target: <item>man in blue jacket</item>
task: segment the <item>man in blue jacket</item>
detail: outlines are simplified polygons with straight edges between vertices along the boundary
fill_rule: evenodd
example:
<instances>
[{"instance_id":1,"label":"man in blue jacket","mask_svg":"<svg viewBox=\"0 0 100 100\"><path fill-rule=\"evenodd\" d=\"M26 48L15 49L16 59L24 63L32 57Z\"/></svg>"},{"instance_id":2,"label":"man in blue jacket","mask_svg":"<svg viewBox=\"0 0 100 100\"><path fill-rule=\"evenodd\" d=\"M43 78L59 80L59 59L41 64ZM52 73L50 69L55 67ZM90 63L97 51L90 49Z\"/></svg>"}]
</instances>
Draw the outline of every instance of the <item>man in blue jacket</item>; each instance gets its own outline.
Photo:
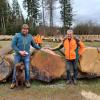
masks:
<instances>
[{"instance_id":1,"label":"man in blue jacket","mask_svg":"<svg viewBox=\"0 0 100 100\"><path fill-rule=\"evenodd\" d=\"M25 85L28 89L30 86L30 81L29 83L30 77L30 46L31 46L37 49L38 50L41 48L37 45L35 43L32 37L33 36L29 34L29 26L27 24L23 24L22 28L20 33L16 33L16 34L12 40L12 48L15 50L14 63L13 77L12 81L11 88L12 89L16 87L16 69L15 65L21 61L23 61L23 62L25 66Z\"/></svg>"}]
</instances>

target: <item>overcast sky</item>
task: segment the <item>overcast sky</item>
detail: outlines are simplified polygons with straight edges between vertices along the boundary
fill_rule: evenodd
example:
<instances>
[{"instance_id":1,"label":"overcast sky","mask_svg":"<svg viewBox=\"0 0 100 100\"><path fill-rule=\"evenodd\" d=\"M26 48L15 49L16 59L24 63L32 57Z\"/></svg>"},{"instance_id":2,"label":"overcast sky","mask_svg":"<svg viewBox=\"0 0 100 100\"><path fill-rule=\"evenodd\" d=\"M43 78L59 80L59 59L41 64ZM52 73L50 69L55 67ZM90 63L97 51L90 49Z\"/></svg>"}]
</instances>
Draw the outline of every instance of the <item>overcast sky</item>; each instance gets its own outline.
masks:
<instances>
[{"instance_id":1,"label":"overcast sky","mask_svg":"<svg viewBox=\"0 0 100 100\"><path fill-rule=\"evenodd\" d=\"M74 19L74 23L77 24L75 23L85 22L89 20L91 20L92 21L100 24L100 0L70 0L72 1L73 13L75 14ZM55 16L54 23L56 22L59 26L59 24L61 21L60 19L59 21L60 17L59 11L55 10L56 14ZM22 9L22 1L24 0L18 0L19 4L20 3ZM23 9L23 14L26 15L26 13Z\"/></svg>"},{"instance_id":2,"label":"overcast sky","mask_svg":"<svg viewBox=\"0 0 100 100\"><path fill-rule=\"evenodd\" d=\"M100 0L72 0L73 2L73 9L76 15L75 17L74 17L76 21L83 21L92 20L92 21L100 24Z\"/></svg>"}]
</instances>

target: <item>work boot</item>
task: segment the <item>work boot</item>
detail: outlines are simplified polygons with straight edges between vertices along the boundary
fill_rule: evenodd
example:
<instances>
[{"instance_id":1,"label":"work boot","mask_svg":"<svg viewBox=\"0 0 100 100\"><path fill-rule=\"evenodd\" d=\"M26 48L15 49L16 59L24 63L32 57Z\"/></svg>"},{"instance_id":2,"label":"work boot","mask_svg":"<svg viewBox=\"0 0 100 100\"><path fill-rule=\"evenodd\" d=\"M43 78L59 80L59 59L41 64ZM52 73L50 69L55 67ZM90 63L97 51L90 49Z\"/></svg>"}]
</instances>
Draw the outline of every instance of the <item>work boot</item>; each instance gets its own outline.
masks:
<instances>
[{"instance_id":1,"label":"work boot","mask_svg":"<svg viewBox=\"0 0 100 100\"><path fill-rule=\"evenodd\" d=\"M16 87L16 83L12 83L10 89L14 89Z\"/></svg>"},{"instance_id":2,"label":"work boot","mask_svg":"<svg viewBox=\"0 0 100 100\"><path fill-rule=\"evenodd\" d=\"M70 80L69 80L68 79L66 83L67 85L72 83L71 82Z\"/></svg>"},{"instance_id":3,"label":"work boot","mask_svg":"<svg viewBox=\"0 0 100 100\"><path fill-rule=\"evenodd\" d=\"M74 85L77 85L77 81L75 80L73 80Z\"/></svg>"},{"instance_id":4,"label":"work boot","mask_svg":"<svg viewBox=\"0 0 100 100\"><path fill-rule=\"evenodd\" d=\"M30 86L31 86L29 81L26 81L25 84L26 88L30 88Z\"/></svg>"}]
</instances>

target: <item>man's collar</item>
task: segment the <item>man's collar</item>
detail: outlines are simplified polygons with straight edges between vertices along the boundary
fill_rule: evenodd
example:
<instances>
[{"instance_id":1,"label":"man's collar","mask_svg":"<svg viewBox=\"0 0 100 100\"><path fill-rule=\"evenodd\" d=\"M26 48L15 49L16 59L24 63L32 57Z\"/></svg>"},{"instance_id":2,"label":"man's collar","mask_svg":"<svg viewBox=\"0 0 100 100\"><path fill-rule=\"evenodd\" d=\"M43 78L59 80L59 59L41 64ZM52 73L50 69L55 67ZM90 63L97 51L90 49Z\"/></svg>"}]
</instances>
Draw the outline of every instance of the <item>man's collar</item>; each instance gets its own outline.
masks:
<instances>
[{"instance_id":1,"label":"man's collar","mask_svg":"<svg viewBox=\"0 0 100 100\"><path fill-rule=\"evenodd\" d=\"M20 31L21 35L26 36L28 35L28 33L25 35L21 32Z\"/></svg>"}]
</instances>

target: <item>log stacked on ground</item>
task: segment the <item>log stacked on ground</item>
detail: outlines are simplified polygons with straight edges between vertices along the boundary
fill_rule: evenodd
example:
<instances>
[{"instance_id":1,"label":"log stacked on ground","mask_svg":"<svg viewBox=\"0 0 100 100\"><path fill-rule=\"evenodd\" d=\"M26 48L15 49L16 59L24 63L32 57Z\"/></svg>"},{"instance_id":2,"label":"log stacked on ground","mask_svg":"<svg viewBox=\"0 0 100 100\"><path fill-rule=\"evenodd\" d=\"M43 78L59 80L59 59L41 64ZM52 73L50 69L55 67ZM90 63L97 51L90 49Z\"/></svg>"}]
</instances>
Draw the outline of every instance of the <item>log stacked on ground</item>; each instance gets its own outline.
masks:
<instances>
[{"instance_id":1,"label":"log stacked on ground","mask_svg":"<svg viewBox=\"0 0 100 100\"><path fill-rule=\"evenodd\" d=\"M89 73L93 73L97 75L100 75L100 50L94 47L87 47L84 53L83 54L81 59L80 60L80 65L79 70L82 72Z\"/></svg>"},{"instance_id":2,"label":"log stacked on ground","mask_svg":"<svg viewBox=\"0 0 100 100\"><path fill-rule=\"evenodd\" d=\"M7 45L5 48L0 49L0 81L6 80L5 79L7 79L8 77L11 73L12 72L12 69L11 66L13 65L12 63L8 62L11 61L11 57L10 56L11 56L11 54L9 55L9 58L7 57L8 59L5 58L5 55L6 55L13 50L12 49L10 45ZM8 60L9 60L9 61Z\"/></svg>"},{"instance_id":3,"label":"log stacked on ground","mask_svg":"<svg viewBox=\"0 0 100 100\"><path fill-rule=\"evenodd\" d=\"M34 78L41 80L43 80L49 82L54 79L58 78L62 78L61 77L65 72L65 64L64 59L63 61L61 57L50 50L44 50L42 51L36 51L34 55L32 56L31 61L32 70L35 75L36 73L36 77Z\"/></svg>"},{"instance_id":4,"label":"log stacked on ground","mask_svg":"<svg viewBox=\"0 0 100 100\"><path fill-rule=\"evenodd\" d=\"M41 49L43 50L35 51L34 51L30 59L31 59L31 64L30 71L31 79L33 80L34 78L40 80L48 82L52 81L54 79L60 78L65 75L66 70L65 65L65 61L58 55L54 52L50 50L46 49ZM87 47L81 59L80 60L80 64L79 68L80 72L80 76L77 77L82 77L86 75L86 74L83 73L92 73L98 75L96 76L100 76L100 50L96 48L92 47ZM3 61L1 56L0 61L0 81L4 81L3 80L8 78L8 76L10 76L13 69L14 63L14 55L12 54L7 55L3 56ZM31 48L31 53L34 49L32 50ZM6 54L5 52L4 54Z\"/></svg>"}]
</instances>

